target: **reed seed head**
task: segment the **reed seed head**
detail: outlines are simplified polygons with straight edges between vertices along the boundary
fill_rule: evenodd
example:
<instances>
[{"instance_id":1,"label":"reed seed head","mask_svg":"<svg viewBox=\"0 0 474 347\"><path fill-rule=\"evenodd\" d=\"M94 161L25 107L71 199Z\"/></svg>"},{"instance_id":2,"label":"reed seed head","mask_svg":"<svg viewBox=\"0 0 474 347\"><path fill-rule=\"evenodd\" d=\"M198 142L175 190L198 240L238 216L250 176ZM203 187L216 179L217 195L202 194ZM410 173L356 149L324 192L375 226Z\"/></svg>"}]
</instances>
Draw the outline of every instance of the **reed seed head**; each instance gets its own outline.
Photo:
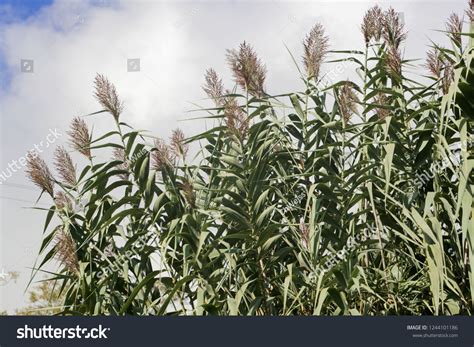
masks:
<instances>
[{"instance_id":1,"label":"reed seed head","mask_svg":"<svg viewBox=\"0 0 474 347\"><path fill-rule=\"evenodd\" d=\"M447 23L446 24L446 29L451 40L459 47L461 47L462 43L462 39L461 35L463 27L463 19L458 16L457 14L453 13L452 13L448 19Z\"/></svg>"},{"instance_id":2,"label":"reed seed head","mask_svg":"<svg viewBox=\"0 0 474 347\"><path fill-rule=\"evenodd\" d=\"M187 178L186 177L181 185L181 186L185 199L189 206L193 208L196 208L196 195L192 182Z\"/></svg>"},{"instance_id":3,"label":"reed seed head","mask_svg":"<svg viewBox=\"0 0 474 347\"><path fill-rule=\"evenodd\" d=\"M227 127L230 133L236 136L242 140L247 136L249 128L249 121L246 115L238 104L236 98L232 97L227 97L225 101L224 110L224 114Z\"/></svg>"},{"instance_id":4,"label":"reed seed head","mask_svg":"<svg viewBox=\"0 0 474 347\"><path fill-rule=\"evenodd\" d=\"M444 63L444 67L442 81L442 86L443 94L447 94L449 90L449 88L454 79L454 70L453 66L451 62L445 59Z\"/></svg>"},{"instance_id":5,"label":"reed seed head","mask_svg":"<svg viewBox=\"0 0 474 347\"><path fill-rule=\"evenodd\" d=\"M189 146L185 142L185 136L182 130L178 128L178 129L173 130L172 135L170 139L171 146L171 150L175 156L184 158L183 159L183 161L186 157L188 152Z\"/></svg>"},{"instance_id":6,"label":"reed seed head","mask_svg":"<svg viewBox=\"0 0 474 347\"><path fill-rule=\"evenodd\" d=\"M238 104L237 99L228 95L232 93L228 90L224 91L224 87L222 81L213 69L208 69L205 76L206 82L203 88L207 95L214 100L217 107L223 107L226 125L230 133L235 135L242 140L248 134L249 123L247 117ZM234 64L240 64L238 61Z\"/></svg>"},{"instance_id":7,"label":"reed seed head","mask_svg":"<svg viewBox=\"0 0 474 347\"><path fill-rule=\"evenodd\" d=\"M129 176L128 172L130 167L129 166L128 160L126 156L125 150L122 148L114 148L113 153L113 159L116 160L123 162L119 164L118 163L117 168L120 170L127 171L119 174L119 178L120 177L124 180L128 180Z\"/></svg>"},{"instance_id":8,"label":"reed seed head","mask_svg":"<svg viewBox=\"0 0 474 347\"><path fill-rule=\"evenodd\" d=\"M69 131L67 132L70 138L71 144L73 148L85 156L89 159L91 159L91 153L90 149L91 141L88 128L85 122L79 117L75 117L72 122Z\"/></svg>"},{"instance_id":9,"label":"reed seed head","mask_svg":"<svg viewBox=\"0 0 474 347\"><path fill-rule=\"evenodd\" d=\"M205 83L203 87L204 92L208 95L209 98L213 99L214 103L218 106L222 106L222 99L224 92L224 86L221 78L217 74L214 69L210 68L206 71L205 78Z\"/></svg>"},{"instance_id":10,"label":"reed seed head","mask_svg":"<svg viewBox=\"0 0 474 347\"><path fill-rule=\"evenodd\" d=\"M31 181L43 191L47 192L53 199L54 196L54 179L47 165L43 159L39 157L39 156L36 152L32 151L27 154L27 160L26 171L27 175Z\"/></svg>"},{"instance_id":11,"label":"reed seed head","mask_svg":"<svg viewBox=\"0 0 474 347\"><path fill-rule=\"evenodd\" d=\"M353 114L357 113L357 107L358 99L354 89L351 83L348 80L338 91L338 101L341 114L345 124L349 123L350 118Z\"/></svg>"},{"instance_id":12,"label":"reed seed head","mask_svg":"<svg viewBox=\"0 0 474 347\"><path fill-rule=\"evenodd\" d=\"M67 185L72 187L77 184L76 176L76 172L74 164L69 154L63 146L58 146L55 151L54 162L57 171L62 179L63 183Z\"/></svg>"},{"instance_id":13,"label":"reed seed head","mask_svg":"<svg viewBox=\"0 0 474 347\"><path fill-rule=\"evenodd\" d=\"M385 93L378 93L375 99L375 103L382 107L377 107L376 110L377 116L382 120L389 116L390 114L390 110L383 106L388 106L389 104L389 100Z\"/></svg>"},{"instance_id":14,"label":"reed seed head","mask_svg":"<svg viewBox=\"0 0 474 347\"><path fill-rule=\"evenodd\" d=\"M163 170L172 166L173 159L170 153L170 149L162 139L155 139L155 149L152 153L153 167L159 171Z\"/></svg>"},{"instance_id":15,"label":"reed seed head","mask_svg":"<svg viewBox=\"0 0 474 347\"><path fill-rule=\"evenodd\" d=\"M72 211L73 209L72 203L71 199L67 196L67 194L61 191L59 192L57 192L54 199L56 206L59 209L67 209L68 211Z\"/></svg>"},{"instance_id":16,"label":"reed seed head","mask_svg":"<svg viewBox=\"0 0 474 347\"><path fill-rule=\"evenodd\" d=\"M430 51L427 52L427 57L425 66L427 67L429 71L434 77L439 78L441 77L441 74L443 66L443 62L441 58L439 49L437 47L433 47Z\"/></svg>"},{"instance_id":17,"label":"reed seed head","mask_svg":"<svg viewBox=\"0 0 474 347\"><path fill-rule=\"evenodd\" d=\"M303 218L300 219L299 229L301 237L301 241L304 247L304 248L308 249L309 245L309 230L310 232L308 225L305 223Z\"/></svg>"},{"instance_id":18,"label":"reed seed head","mask_svg":"<svg viewBox=\"0 0 474 347\"><path fill-rule=\"evenodd\" d=\"M303 62L309 79L313 79L318 80L320 73L320 69L324 58L327 53L329 45L328 42L328 38L325 34L324 27L318 23L312 28L310 32L306 37L303 43L304 47L304 51Z\"/></svg>"},{"instance_id":19,"label":"reed seed head","mask_svg":"<svg viewBox=\"0 0 474 347\"><path fill-rule=\"evenodd\" d=\"M474 22L474 0L470 0L469 3L469 7L467 11L466 9L466 14L467 14L471 22Z\"/></svg>"},{"instance_id":20,"label":"reed seed head","mask_svg":"<svg viewBox=\"0 0 474 347\"><path fill-rule=\"evenodd\" d=\"M449 89L450 85L454 78L454 72L452 63L443 55L439 48L433 47L427 54L426 66L432 75L437 79L441 79L441 86L443 94L447 94Z\"/></svg>"},{"instance_id":21,"label":"reed seed head","mask_svg":"<svg viewBox=\"0 0 474 347\"><path fill-rule=\"evenodd\" d=\"M57 231L55 238L55 242L56 256L59 261L72 273L79 273L79 264L76 251L76 246L74 241L71 236L67 233L61 228L61 229Z\"/></svg>"},{"instance_id":22,"label":"reed seed head","mask_svg":"<svg viewBox=\"0 0 474 347\"><path fill-rule=\"evenodd\" d=\"M361 29L363 33L366 45L367 47L371 40L379 41L382 35L382 31L384 20L384 15L382 9L376 4L375 6L369 9L364 16L363 22L361 26Z\"/></svg>"},{"instance_id":23,"label":"reed seed head","mask_svg":"<svg viewBox=\"0 0 474 347\"><path fill-rule=\"evenodd\" d=\"M400 75L402 70L402 60L400 50L395 48L396 47L388 47L388 53L387 51L386 56L385 65L387 70L390 74L395 75Z\"/></svg>"},{"instance_id":24,"label":"reed seed head","mask_svg":"<svg viewBox=\"0 0 474 347\"><path fill-rule=\"evenodd\" d=\"M117 121L123 109L123 104L120 100L117 93L114 85L104 76L100 74L97 74L94 81L95 86L95 90L94 95L104 109L111 113Z\"/></svg>"},{"instance_id":25,"label":"reed seed head","mask_svg":"<svg viewBox=\"0 0 474 347\"><path fill-rule=\"evenodd\" d=\"M243 89L253 96L258 97L262 96L264 92L264 84L266 76L266 67L261 61L252 47L245 41L240 45L238 50L233 49L227 50L227 60L233 74L235 82Z\"/></svg>"},{"instance_id":26,"label":"reed seed head","mask_svg":"<svg viewBox=\"0 0 474 347\"><path fill-rule=\"evenodd\" d=\"M401 44L406 38L406 31L404 25L401 20L399 15L394 9L390 7L384 14L382 26L382 35L385 42L391 47L394 52L398 52L398 50Z\"/></svg>"}]
</instances>

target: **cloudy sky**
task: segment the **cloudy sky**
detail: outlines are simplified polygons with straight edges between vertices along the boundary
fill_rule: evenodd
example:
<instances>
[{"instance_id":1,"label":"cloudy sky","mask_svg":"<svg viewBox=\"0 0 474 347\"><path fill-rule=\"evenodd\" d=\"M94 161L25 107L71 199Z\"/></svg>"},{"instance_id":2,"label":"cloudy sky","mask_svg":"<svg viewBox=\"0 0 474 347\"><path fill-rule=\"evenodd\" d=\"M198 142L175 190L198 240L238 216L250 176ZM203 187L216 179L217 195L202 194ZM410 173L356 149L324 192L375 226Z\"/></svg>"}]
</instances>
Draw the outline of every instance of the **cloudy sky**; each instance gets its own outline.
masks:
<instances>
[{"instance_id":1,"label":"cloudy sky","mask_svg":"<svg viewBox=\"0 0 474 347\"><path fill-rule=\"evenodd\" d=\"M16 281L0 282L0 310L12 311L26 303L25 287L41 240L45 213L33 208L40 192L25 179L24 169L16 162L36 145L45 159L50 160L56 144L67 144L67 129L72 117L97 111L99 107L92 96L92 81L97 72L104 74L115 84L125 104L124 121L140 129L148 129L155 135L167 138L172 130L179 126L189 135L205 127L201 121L183 121L196 114L188 112L198 105L209 105L201 89L204 71L210 66L223 76L228 88L233 86L224 58L226 49L236 47L244 40L251 43L267 66L268 72L266 88L271 94L302 89L296 68L285 46L298 58L302 55L302 39L316 22L325 25L332 49L361 49L364 41L359 29L364 12L377 2L344 1L194 1L190 2L139 0L120 1L108 0L0 0L0 176L0 191L0 272L17 271L21 275ZM408 38L405 45L405 57L419 58L420 73L430 39L441 43L445 41L437 29L443 29L446 18L453 12L462 14L468 2L463 0L434 1L377 1L386 10L390 5L402 14L408 30ZM112 124L107 116L87 118L96 135L107 130ZM140 59L140 71L128 72L128 59ZM35 206L44 208L51 202L43 198ZM347 67L341 75L341 79L354 76ZM330 72L332 66L326 65L323 71Z\"/></svg>"}]
</instances>

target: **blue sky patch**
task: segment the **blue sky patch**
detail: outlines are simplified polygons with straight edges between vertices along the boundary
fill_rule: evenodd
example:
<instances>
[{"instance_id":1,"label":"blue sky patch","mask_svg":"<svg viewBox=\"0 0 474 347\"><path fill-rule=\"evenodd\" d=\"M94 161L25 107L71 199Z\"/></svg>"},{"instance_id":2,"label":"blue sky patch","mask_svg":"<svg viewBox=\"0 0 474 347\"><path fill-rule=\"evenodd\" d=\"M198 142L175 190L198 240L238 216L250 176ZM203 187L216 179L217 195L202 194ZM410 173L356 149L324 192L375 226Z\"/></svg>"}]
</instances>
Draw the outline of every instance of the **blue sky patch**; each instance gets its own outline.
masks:
<instances>
[{"instance_id":1,"label":"blue sky patch","mask_svg":"<svg viewBox=\"0 0 474 347\"><path fill-rule=\"evenodd\" d=\"M52 4L54 0L0 0L0 31L3 27L14 23L23 21L36 14L43 8ZM9 70L5 60L4 54L0 48L0 91L3 91L7 89L10 83L12 76L12 71Z\"/></svg>"},{"instance_id":2,"label":"blue sky patch","mask_svg":"<svg viewBox=\"0 0 474 347\"><path fill-rule=\"evenodd\" d=\"M35 14L44 7L52 4L54 0L0 0L0 25L8 24L17 21L21 21L26 19Z\"/></svg>"}]
</instances>

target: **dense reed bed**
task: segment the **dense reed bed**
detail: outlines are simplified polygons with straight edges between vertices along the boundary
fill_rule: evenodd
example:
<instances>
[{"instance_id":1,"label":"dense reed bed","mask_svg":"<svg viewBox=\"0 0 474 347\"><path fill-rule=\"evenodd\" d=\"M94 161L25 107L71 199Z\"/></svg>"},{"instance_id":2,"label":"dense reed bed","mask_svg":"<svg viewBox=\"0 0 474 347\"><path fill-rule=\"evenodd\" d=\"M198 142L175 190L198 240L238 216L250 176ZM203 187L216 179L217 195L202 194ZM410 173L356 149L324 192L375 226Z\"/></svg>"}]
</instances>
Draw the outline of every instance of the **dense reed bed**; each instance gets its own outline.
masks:
<instances>
[{"instance_id":1,"label":"dense reed bed","mask_svg":"<svg viewBox=\"0 0 474 347\"><path fill-rule=\"evenodd\" d=\"M87 123L95 117L75 118L70 128L71 147L89 163L78 170L66 148L57 148L54 174L34 152L29 157L29 177L55 202L47 212L44 239L34 274L55 258L63 264L52 277L64 292L63 314L154 315L174 314L189 315L452 315L473 313L474 270L473 174L474 62L473 38L474 2L466 14L450 16L445 28L451 47L432 46L424 68L402 55L406 31L396 11L375 6L366 12L361 28L364 51L330 51L330 41L320 23L315 25L303 41L304 59L295 58L305 89L281 95L269 95L265 88L266 67L247 41L225 55L236 83L228 90L213 68L206 71L203 89L216 106L201 111L201 116L214 124L208 131L194 135L175 130L169 140L155 138L124 123L120 118L124 107L113 84L105 76L97 75L94 94L103 109L96 114L111 113L111 131L92 138ZM357 71L358 80L326 81L321 64L344 64ZM97 161L95 152L114 153L110 161ZM405 71L419 71L418 78Z\"/></svg>"}]
</instances>

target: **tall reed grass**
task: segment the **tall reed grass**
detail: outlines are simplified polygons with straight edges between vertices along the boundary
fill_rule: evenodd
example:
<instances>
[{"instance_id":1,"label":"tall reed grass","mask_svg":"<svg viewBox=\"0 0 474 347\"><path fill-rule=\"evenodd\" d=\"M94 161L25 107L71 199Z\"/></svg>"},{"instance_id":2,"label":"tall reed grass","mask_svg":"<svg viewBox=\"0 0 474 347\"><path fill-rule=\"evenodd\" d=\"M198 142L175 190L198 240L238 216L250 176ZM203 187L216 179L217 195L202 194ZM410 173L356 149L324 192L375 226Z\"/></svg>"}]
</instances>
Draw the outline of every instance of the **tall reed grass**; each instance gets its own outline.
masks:
<instances>
[{"instance_id":1,"label":"tall reed grass","mask_svg":"<svg viewBox=\"0 0 474 347\"><path fill-rule=\"evenodd\" d=\"M265 92L266 67L248 42L228 51L226 57L235 80L235 87L228 90L214 69L207 70L203 89L216 106L202 111L203 118L214 120L214 127L202 133L186 137L180 129L174 131L169 140L153 138L121 121L123 105L113 84L101 74L95 80L95 98L115 123L109 132L92 139L88 126L81 117L73 120L70 131L71 147L90 163L78 171L65 148L56 150L56 177L36 154L28 157L28 173L32 181L56 201L46 212L45 234L35 274L56 256L62 264L53 277L61 286L64 297L63 314L217 315L451 315L472 313L474 284L473 157L474 74L473 21L474 4L471 0L467 14L470 24L453 13L445 28L452 47L432 46L425 67L418 67L420 78L407 77L406 71L410 61L402 53L407 33L396 11L375 6L366 13L361 27L365 48L361 51L330 51L330 41L321 25L316 23L304 40L301 76L306 89L277 96ZM322 63L332 64L342 61L349 63L361 79L324 84ZM95 152L112 149L115 155L108 161L97 161ZM189 145L198 143L200 150L195 158L189 158ZM448 165L432 171L434 164L447 160ZM140 252L132 252L140 239ZM429 177L420 184L420 174ZM328 259L338 259L326 266Z\"/></svg>"}]
</instances>

